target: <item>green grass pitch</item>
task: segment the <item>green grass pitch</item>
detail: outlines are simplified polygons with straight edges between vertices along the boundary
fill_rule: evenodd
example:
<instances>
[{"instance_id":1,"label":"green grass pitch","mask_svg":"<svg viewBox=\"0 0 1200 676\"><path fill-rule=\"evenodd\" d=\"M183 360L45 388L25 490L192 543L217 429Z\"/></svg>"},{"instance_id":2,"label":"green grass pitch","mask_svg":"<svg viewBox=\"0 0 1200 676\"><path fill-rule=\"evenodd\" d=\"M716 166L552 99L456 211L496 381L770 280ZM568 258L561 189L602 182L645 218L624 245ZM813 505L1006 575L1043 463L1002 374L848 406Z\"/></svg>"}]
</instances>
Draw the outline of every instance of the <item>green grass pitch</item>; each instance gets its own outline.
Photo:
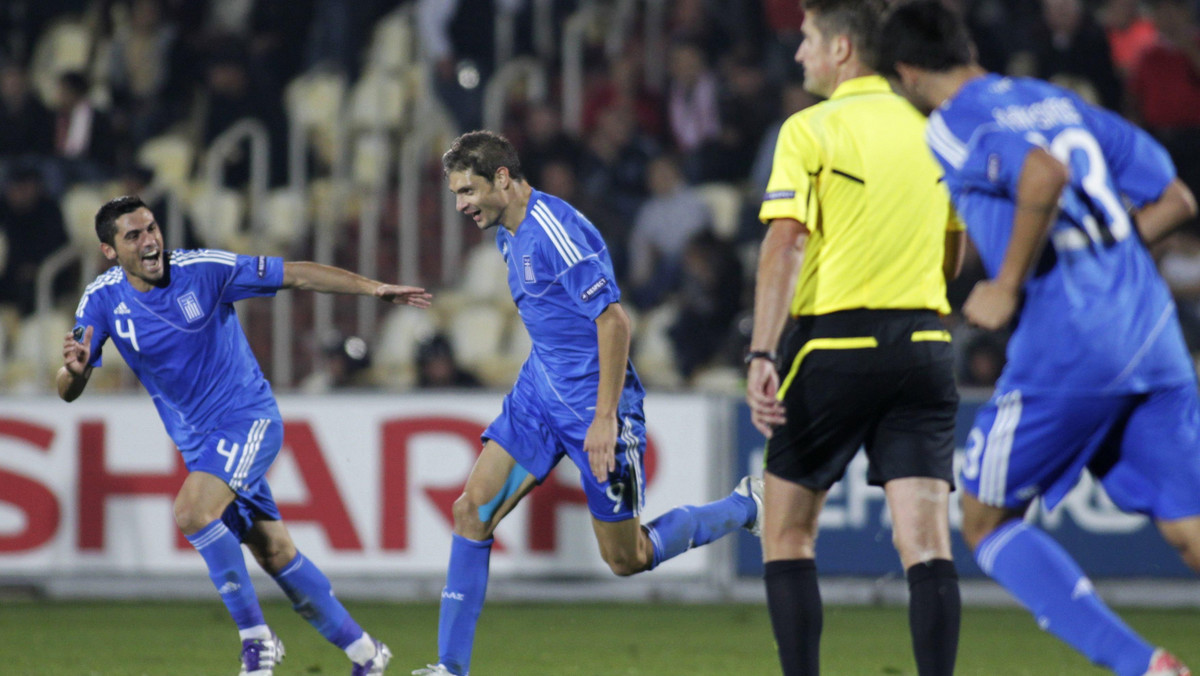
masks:
<instances>
[{"instance_id":1,"label":"green grass pitch","mask_svg":"<svg viewBox=\"0 0 1200 676\"><path fill-rule=\"evenodd\" d=\"M477 637L473 671L476 676L681 676L778 674L766 611L763 605L596 604L524 604L496 603L485 606ZM9 676L234 676L238 669L238 641L223 607L216 602L5 602L0 608L0 673ZM1020 610L967 608L964 615L957 674L964 676L1100 676L1104 673L1037 628L1030 616ZM826 607L822 654L824 676L915 675L909 648L905 608ZM348 607L364 627L387 642L396 655L388 674L405 674L435 658L437 606L429 603L396 604L348 602ZM287 646L287 657L275 676L347 674L349 662L282 603L267 603L264 614ZM1200 663L1200 611L1192 610L1125 610L1122 615L1151 641L1166 645L1194 667Z\"/></svg>"}]
</instances>

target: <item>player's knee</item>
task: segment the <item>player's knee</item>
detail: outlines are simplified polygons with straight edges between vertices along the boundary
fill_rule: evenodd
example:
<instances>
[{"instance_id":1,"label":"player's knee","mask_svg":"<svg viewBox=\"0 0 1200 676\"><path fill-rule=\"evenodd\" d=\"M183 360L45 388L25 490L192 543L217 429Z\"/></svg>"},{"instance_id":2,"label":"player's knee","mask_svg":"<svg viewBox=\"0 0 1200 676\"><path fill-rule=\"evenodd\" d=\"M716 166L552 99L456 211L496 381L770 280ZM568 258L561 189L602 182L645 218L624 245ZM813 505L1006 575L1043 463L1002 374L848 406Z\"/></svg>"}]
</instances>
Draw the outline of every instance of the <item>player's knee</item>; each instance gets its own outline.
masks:
<instances>
[{"instance_id":1,"label":"player's knee","mask_svg":"<svg viewBox=\"0 0 1200 676\"><path fill-rule=\"evenodd\" d=\"M631 576L644 571L648 568L648 562L644 560L634 552L604 552L603 559L613 573L618 576L623 577Z\"/></svg>"},{"instance_id":2,"label":"player's knee","mask_svg":"<svg viewBox=\"0 0 1200 676\"><path fill-rule=\"evenodd\" d=\"M479 517L479 502L472 499L468 492L464 492L453 504L452 510L455 532L465 537L476 540L483 540L490 536L490 525L481 521Z\"/></svg>"},{"instance_id":3,"label":"player's knee","mask_svg":"<svg viewBox=\"0 0 1200 676\"><path fill-rule=\"evenodd\" d=\"M215 519L204 510L188 502L177 501L174 505L173 514L177 527L186 535L191 535L201 530Z\"/></svg>"}]
</instances>

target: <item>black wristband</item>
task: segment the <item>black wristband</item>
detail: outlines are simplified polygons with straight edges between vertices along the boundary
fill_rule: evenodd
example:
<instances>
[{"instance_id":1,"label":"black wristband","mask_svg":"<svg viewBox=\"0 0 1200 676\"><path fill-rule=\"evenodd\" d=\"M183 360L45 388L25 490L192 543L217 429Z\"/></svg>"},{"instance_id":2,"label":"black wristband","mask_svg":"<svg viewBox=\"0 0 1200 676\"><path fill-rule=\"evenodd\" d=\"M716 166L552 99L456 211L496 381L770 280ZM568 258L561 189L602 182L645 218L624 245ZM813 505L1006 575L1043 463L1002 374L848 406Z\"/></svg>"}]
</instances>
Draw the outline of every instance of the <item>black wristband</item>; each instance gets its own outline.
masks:
<instances>
[{"instance_id":1,"label":"black wristband","mask_svg":"<svg viewBox=\"0 0 1200 676\"><path fill-rule=\"evenodd\" d=\"M749 365L754 359L765 359L773 363L778 360L776 353L772 351L753 350L747 352L744 357L744 364Z\"/></svg>"}]
</instances>

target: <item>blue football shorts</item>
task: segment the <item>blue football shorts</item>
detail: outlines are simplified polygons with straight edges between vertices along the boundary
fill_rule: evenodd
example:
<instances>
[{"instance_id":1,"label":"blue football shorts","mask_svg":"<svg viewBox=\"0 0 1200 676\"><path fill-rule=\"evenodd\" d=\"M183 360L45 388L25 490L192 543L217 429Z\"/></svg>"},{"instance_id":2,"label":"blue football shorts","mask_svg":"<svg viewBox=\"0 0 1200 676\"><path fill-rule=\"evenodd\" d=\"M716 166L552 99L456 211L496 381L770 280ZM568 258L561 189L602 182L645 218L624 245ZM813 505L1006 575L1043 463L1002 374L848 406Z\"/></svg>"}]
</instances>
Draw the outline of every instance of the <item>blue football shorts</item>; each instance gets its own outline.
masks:
<instances>
[{"instance_id":1,"label":"blue football shorts","mask_svg":"<svg viewBox=\"0 0 1200 676\"><path fill-rule=\"evenodd\" d=\"M959 475L964 489L985 504L1007 508L1021 507L1040 495L1051 509L1073 488L1085 467L1100 480L1111 500L1124 511L1144 514L1160 521L1200 515L1200 396L1194 383L1138 394L1077 396L1050 394L1024 394L1018 390L999 392L979 410L967 442L966 456Z\"/></svg>"},{"instance_id":2,"label":"blue football shorts","mask_svg":"<svg viewBox=\"0 0 1200 676\"><path fill-rule=\"evenodd\" d=\"M283 426L277 409L250 411L223 422L220 429L208 434L197 448L184 452L184 459L189 472L203 471L224 480L237 496L222 516L222 520L241 541L256 520L280 520L280 515L265 475L281 449L283 438Z\"/></svg>"},{"instance_id":3,"label":"blue football shorts","mask_svg":"<svg viewBox=\"0 0 1200 676\"><path fill-rule=\"evenodd\" d=\"M624 408L619 412L617 447L615 453L616 466L604 482L598 482L592 473L583 445L591 419L584 420L556 399L551 403L537 389L530 380L521 376L504 400L501 413L482 434L482 441L491 440L498 444L540 483L564 455L569 456L579 470L590 513L598 520L609 522L623 521L639 516L643 507L645 486L643 453L646 436L644 415L640 404Z\"/></svg>"}]
</instances>

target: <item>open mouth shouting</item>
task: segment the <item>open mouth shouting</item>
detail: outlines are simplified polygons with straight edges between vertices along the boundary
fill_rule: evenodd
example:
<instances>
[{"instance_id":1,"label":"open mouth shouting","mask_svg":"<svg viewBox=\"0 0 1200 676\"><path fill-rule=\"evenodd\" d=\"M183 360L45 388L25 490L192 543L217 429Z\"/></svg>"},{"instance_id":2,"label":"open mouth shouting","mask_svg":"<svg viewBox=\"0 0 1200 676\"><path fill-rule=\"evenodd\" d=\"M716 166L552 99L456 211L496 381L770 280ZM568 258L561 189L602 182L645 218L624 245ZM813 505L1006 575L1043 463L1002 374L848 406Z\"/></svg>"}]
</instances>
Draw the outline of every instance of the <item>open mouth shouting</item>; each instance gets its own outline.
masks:
<instances>
[{"instance_id":1,"label":"open mouth shouting","mask_svg":"<svg viewBox=\"0 0 1200 676\"><path fill-rule=\"evenodd\" d=\"M163 261L162 250L156 247L155 248L145 251L140 258L142 267L146 274L150 276L156 276L161 274L163 270Z\"/></svg>"}]
</instances>

